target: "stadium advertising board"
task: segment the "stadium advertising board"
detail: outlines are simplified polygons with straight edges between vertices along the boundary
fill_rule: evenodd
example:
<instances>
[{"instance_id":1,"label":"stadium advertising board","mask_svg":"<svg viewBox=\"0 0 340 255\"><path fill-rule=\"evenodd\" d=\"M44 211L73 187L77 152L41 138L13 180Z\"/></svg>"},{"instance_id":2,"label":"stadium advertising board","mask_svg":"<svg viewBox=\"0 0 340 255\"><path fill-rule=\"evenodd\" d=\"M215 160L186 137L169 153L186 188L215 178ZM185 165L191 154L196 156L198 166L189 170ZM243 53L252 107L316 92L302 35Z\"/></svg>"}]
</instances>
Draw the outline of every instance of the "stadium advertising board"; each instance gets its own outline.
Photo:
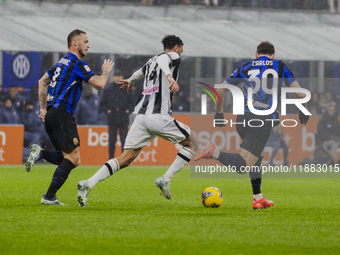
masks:
<instances>
[{"instance_id":1,"label":"stadium advertising board","mask_svg":"<svg viewBox=\"0 0 340 255\"><path fill-rule=\"evenodd\" d=\"M217 148L220 150L235 153L240 153L240 147L241 139L237 133L236 128L236 116L230 113L225 115L225 118L231 121L234 125L228 125L222 128L216 128L212 129L211 126L214 116L212 115L203 116L199 115L192 115L190 118L191 126L195 128L193 130L197 135L201 145L202 146L211 142L215 143ZM283 128L283 136L285 141L289 147L288 161L292 164L298 164L302 159L313 156L315 147L315 134L320 117L311 117L307 126L299 125L293 128ZM264 151L264 158L262 163L264 164L268 163L271 151L270 147L266 147ZM289 116L281 117L281 122L285 122L287 120L294 119L298 122L298 115L291 115ZM275 162L278 164L282 164L282 157L281 153L278 153L275 158ZM209 164L208 159L202 164Z\"/></svg>"},{"instance_id":2,"label":"stadium advertising board","mask_svg":"<svg viewBox=\"0 0 340 255\"><path fill-rule=\"evenodd\" d=\"M23 148L24 130L24 126L22 125L0 125L0 164L21 164L22 162Z\"/></svg>"},{"instance_id":3,"label":"stadium advertising board","mask_svg":"<svg viewBox=\"0 0 340 255\"><path fill-rule=\"evenodd\" d=\"M227 126L223 128L211 128L211 124L214 120L212 115L203 116L199 115L173 115L177 120L186 124L190 122L193 128L192 131L196 133L200 142L201 146L210 142L214 142L219 150L234 152L239 152L241 140L236 131L236 126ZM80 147L81 157L81 161L83 165L100 165L108 160L108 131L106 126L78 126L81 143ZM307 126L299 125L293 128L283 128L283 136L289 147L288 161L292 164L297 164L303 159L313 155L315 147L315 134L319 117L311 117ZM138 157L133 163L133 165L169 165L173 162L174 158L180 147L170 143L160 138L155 138L149 145L144 148ZM265 147L263 164L268 163L271 151L270 147ZM274 159L277 164L282 164L282 154L281 150ZM293 119L298 120L298 115L289 115L291 116L281 117L281 123L288 119ZM120 155L121 150L119 138L116 145L116 156ZM236 116L231 114L225 114L225 117L236 122Z\"/></svg>"},{"instance_id":4,"label":"stadium advertising board","mask_svg":"<svg viewBox=\"0 0 340 255\"><path fill-rule=\"evenodd\" d=\"M201 146L210 142L214 142L219 149L232 152L239 152L241 140L236 131L236 125L231 126L229 125L223 128L211 128L211 124L214 120L212 115L203 116L199 115L173 115L176 119L186 124L190 122L193 128L192 131L196 133L200 142ZM108 128L105 126L79 126L78 129L81 142L80 149L82 165L100 165L108 160ZM315 134L320 117L311 117L307 126L299 125L293 128L283 128L283 136L289 147L288 161L292 164L298 164L302 159L313 156L315 148ZM22 160L24 129L23 125L0 125L0 164L21 164ZM172 144L160 138L156 138L147 146L142 151L138 157L133 163L133 165L170 165L173 161L176 154L180 148L180 146ZM263 164L268 163L271 152L271 147L265 147L264 154ZM274 159L274 163L279 164L283 162L281 149ZM120 141L118 138L116 146L116 156L120 155L121 150ZM281 122L287 119L298 119L297 115L281 117ZM225 117L235 122L237 116L230 114L225 114ZM336 160L340 159L338 151Z\"/></svg>"}]
</instances>

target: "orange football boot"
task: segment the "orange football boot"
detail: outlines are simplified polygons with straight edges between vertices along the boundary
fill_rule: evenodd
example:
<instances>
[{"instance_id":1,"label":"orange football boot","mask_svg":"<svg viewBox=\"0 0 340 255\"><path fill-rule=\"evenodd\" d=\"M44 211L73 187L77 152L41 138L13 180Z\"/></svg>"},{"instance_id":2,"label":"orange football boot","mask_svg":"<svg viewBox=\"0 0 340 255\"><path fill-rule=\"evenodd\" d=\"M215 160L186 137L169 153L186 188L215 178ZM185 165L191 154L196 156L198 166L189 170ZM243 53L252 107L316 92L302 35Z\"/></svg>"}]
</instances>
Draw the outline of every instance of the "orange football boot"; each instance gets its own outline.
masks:
<instances>
[{"instance_id":1,"label":"orange football boot","mask_svg":"<svg viewBox=\"0 0 340 255\"><path fill-rule=\"evenodd\" d=\"M252 206L254 210L261 209L265 209L269 207L273 206L274 202L266 199L265 198L264 196L261 200L257 200L253 199Z\"/></svg>"},{"instance_id":2,"label":"orange football boot","mask_svg":"<svg viewBox=\"0 0 340 255\"><path fill-rule=\"evenodd\" d=\"M214 151L215 151L215 144L211 143L210 143L201 150L197 151L193 158L195 162L196 161L199 160L203 158L204 159L211 159Z\"/></svg>"}]
</instances>

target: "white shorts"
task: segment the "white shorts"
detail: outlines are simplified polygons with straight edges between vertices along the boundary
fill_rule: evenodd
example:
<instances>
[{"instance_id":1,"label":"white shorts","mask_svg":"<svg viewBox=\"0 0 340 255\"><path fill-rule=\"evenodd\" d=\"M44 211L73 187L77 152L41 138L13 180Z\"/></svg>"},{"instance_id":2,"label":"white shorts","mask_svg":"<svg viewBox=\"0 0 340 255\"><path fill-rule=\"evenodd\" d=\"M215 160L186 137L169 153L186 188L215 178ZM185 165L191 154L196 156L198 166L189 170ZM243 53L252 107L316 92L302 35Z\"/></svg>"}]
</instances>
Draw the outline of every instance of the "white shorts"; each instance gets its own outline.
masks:
<instances>
[{"instance_id":1,"label":"white shorts","mask_svg":"<svg viewBox=\"0 0 340 255\"><path fill-rule=\"evenodd\" d=\"M144 115L140 114L136 116L136 117L128 133L125 144L124 149L138 149L143 148L151 142L155 138L158 136L162 138L175 144L179 143L186 139L190 134L190 128L184 124L175 120L175 119L168 115L156 114L148 115Z\"/></svg>"}]
</instances>

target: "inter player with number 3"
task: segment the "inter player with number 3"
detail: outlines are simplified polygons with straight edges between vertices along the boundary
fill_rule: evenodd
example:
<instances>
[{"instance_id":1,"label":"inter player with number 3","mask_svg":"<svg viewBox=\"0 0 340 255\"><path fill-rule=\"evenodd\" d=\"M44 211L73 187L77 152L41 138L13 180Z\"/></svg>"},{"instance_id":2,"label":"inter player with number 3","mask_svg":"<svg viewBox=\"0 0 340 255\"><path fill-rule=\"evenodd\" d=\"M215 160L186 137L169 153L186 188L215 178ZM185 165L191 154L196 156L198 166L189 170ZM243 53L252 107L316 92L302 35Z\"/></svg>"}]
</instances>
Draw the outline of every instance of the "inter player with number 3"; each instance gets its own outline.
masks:
<instances>
[{"instance_id":1,"label":"inter player with number 3","mask_svg":"<svg viewBox=\"0 0 340 255\"><path fill-rule=\"evenodd\" d=\"M280 121L264 121L270 119L275 120L279 120L279 114L276 110L272 114L266 115L255 115L248 106L249 99L256 110L266 110L271 109L273 103L273 98L271 90L277 89L277 95L279 95L280 88L285 85L294 88L300 88L299 84L295 79L292 73L282 61L274 59L275 50L273 45L270 42L266 41L260 43L257 48L256 59L242 65L233 72L223 83L233 85L238 85L242 87L245 100L243 105L245 114L237 116L237 123L247 123L253 119L262 120L263 126L258 126L236 125L237 131L242 139L240 154L234 153L228 153L219 151L213 143L209 144L202 150L196 153L193 160L198 160L202 158L219 160L223 165L236 167L237 171L241 173L245 167L257 166L257 171L249 171L253 192L253 201L252 205L253 209L267 208L273 205L273 201L266 200L261 192L261 185L262 177L261 164L263 157L263 151L271 131L273 122L277 126ZM310 117L300 111L299 116L301 124L306 124ZM218 105L215 119L224 119L222 106ZM223 102L226 93L228 89L218 89L217 91ZM299 98L305 98L305 93L296 92L295 95ZM247 95L249 87L255 90L251 95ZM223 124L215 125L218 126L225 126ZM272 86L277 82L278 86Z\"/></svg>"},{"instance_id":2,"label":"inter player with number 3","mask_svg":"<svg viewBox=\"0 0 340 255\"><path fill-rule=\"evenodd\" d=\"M44 121L46 130L56 150L57 151L47 151L35 144L31 145L30 154L25 165L28 172L38 160L44 159L53 164L58 165L55 171L50 185L46 193L41 200L41 204L58 205L62 205L55 196L57 192L65 182L72 169L80 164L80 158L79 147L80 143L74 113L82 91L82 82L86 81L95 88L99 90L103 89L107 82L114 63L109 60L104 60L102 67L102 74L99 76L94 74L87 65L81 58L87 55L87 52L90 47L88 37L84 31L77 29L69 34L67 39L69 52L57 63L45 73L39 81L39 93L40 113L39 117Z\"/></svg>"}]
</instances>

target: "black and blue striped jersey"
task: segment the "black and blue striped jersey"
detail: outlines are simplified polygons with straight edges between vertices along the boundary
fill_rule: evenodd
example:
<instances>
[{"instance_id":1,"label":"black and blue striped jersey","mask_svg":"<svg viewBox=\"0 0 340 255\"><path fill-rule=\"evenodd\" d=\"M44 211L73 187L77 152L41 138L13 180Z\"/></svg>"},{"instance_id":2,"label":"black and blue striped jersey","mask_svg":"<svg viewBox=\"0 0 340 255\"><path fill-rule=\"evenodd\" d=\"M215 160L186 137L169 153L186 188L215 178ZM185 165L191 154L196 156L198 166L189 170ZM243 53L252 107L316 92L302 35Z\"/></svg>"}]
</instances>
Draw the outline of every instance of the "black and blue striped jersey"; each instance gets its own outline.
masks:
<instances>
[{"instance_id":1,"label":"black and blue striped jersey","mask_svg":"<svg viewBox=\"0 0 340 255\"><path fill-rule=\"evenodd\" d=\"M273 101L272 93L273 91L273 87L277 90L278 102L279 102L281 94L281 89L284 85L288 86L295 81L294 75L282 61L270 58L266 56L262 56L257 59L255 59L242 65L233 72L226 80L228 84L241 86L245 99L244 112L250 112L248 105L248 100L252 100L252 104L256 110L266 110L271 108ZM248 91L249 86L253 90L253 94L249 96Z\"/></svg>"},{"instance_id":2,"label":"black and blue striped jersey","mask_svg":"<svg viewBox=\"0 0 340 255\"><path fill-rule=\"evenodd\" d=\"M52 79L49 85L47 93L47 103L48 107L52 106L57 108L61 105L66 105L66 111L74 115L76 107L81 95L82 89L82 82L85 80L87 83L91 77L95 75L90 69L85 62L77 58L77 56L72 53L68 52L68 54L61 58L60 61L47 71L47 73Z\"/></svg>"}]
</instances>

